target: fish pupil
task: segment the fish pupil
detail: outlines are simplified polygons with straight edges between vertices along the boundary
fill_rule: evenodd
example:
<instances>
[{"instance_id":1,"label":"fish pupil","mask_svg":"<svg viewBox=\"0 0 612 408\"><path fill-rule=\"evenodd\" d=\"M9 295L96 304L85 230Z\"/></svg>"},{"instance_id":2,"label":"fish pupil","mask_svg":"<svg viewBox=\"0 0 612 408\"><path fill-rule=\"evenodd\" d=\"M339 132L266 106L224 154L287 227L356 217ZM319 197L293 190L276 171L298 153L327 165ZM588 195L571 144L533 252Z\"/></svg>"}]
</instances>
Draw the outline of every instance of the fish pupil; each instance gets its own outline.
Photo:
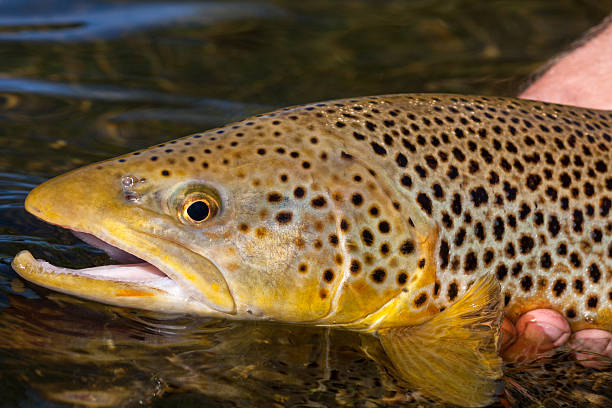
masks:
<instances>
[{"instance_id":1,"label":"fish pupil","mask_svg":"<svg viewBox=\"0 0 612 408\"><path fill-rule=\"evenodd\" d=\"M196 201L191 203L187 209L187 215L193 220L197 222L205 220L210 215L210 209L208 204L204 201Z\"/></svg>"}]
</instances>

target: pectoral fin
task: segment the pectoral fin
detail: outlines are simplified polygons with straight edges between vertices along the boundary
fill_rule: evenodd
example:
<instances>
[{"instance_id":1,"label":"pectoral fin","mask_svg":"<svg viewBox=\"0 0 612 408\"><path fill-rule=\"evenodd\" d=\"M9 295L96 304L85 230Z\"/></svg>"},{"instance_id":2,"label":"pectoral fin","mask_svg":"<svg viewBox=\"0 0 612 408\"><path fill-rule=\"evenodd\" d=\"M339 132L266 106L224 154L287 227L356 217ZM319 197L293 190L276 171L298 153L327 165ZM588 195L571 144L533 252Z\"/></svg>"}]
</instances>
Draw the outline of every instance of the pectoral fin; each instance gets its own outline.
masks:
<instances>
[{"instance_id":1,"label":"pectoral fin","mask_svg":"<svg viewBox=\"0 0 612 408\"><path fill-rule=\"evenodd\" d=\"M493 402L498 380L502 377L502 362L499 356L499 337L503 308L500 299L500 286L494 277L485 277L476 282L460 300L428 321L418 326L381 329L378 333L382 345L397 374L403 380L416 387L425 394L462 406L482 406Z\"/></svg>"}]
</instances>

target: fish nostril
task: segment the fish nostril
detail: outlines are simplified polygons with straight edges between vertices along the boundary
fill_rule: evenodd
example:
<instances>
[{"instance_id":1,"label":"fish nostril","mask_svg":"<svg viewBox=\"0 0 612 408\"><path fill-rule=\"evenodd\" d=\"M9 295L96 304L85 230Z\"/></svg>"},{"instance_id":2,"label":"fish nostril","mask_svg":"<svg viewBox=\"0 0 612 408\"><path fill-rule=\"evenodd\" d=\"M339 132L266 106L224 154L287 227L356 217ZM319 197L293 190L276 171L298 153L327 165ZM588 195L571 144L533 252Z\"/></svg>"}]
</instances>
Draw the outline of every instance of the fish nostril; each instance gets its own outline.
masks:
<instances>
[{"instance_id":1,"label":"fish nostril","mask_svg":"<svg viewBox=\"0 0 612 408\"><path fill-rule=\"evenodd\" d=\"M127 192L124 194L124 198L128 201L132 202L136 202L139 201L140 197L140 195L134 192Z\"/></svg>"},{"instance_id":2,"label":"fish nostril","mask_svg":"<svg viewBox=\"0 0 612 408\"><path fill-rule=\"evenodd\" d=\"M120 183L124 196L124 198L128 201L134 202L139 201L141 197L140 194L134 191L138 184L144 183L147 180L144 178L138 178L134 176L128 175L124 176L120 179Z\"/></svg>"},{"instance_id":3,"label":"fish nostril","mask_svg":"<svg viewBox=\"0 0 612 408\"><path fill-rule=\"evenodd\" d=\"M121 185L124 190L128 190L132 188L138 181L135 177L131 176L123 176L120 181Z\"/></svg>"}]
</instances>

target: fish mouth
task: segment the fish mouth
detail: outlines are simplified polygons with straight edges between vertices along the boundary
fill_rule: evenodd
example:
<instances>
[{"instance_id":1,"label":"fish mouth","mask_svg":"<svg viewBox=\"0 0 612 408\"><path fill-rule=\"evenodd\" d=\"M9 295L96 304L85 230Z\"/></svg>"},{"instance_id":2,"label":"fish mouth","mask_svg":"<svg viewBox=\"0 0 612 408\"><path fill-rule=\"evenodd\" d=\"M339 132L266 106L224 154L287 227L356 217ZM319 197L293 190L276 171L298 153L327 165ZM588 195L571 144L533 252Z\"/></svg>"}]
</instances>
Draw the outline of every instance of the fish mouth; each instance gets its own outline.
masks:
<instances>
[{"instance_id":1,"label":"fish mouth","mask_svg":"<svg viewBox=\"0 0 612 408\"><path fill-rule=\"evenodd\" d=\"M171 266L160 263L159 259L142 254L136 255L120 243L110 243L92 234L71 230L78 238L90 245L104 251L113 259L121 263L78 269L73 269L56 266L42 259L37 259L27 250L19 252L12 261L12 267L21 277L38 285L64 293L100 302L119 306L166 312L192 313L211 316L232 314L236 311L233 303L227 307L211 303L208 299L181 284ZM208 260L204 259L200 261L209 264Z\"/></svg>"},{"instance_id":2,"label":"fish mouth","mask_svg":"<svg viewBox=\"0 0 612 408\"><path fill-rule=\"evenodd\" d=\"M77 214L70 217L58 213L57 209L62 208L49 199L47 182L31 191L25 201L26 210L45 222L68 229L83 241L106 252L121 264L99 266L82 269L70 269L53 265L43 260L37 259L27 250L19 252L12 261L12 267L24 279L41 286L64 293L112 305L172 313L177 312L219 317L228 317L236 313L236 305L225 278L215 264L205 257L179 244L160 237L146 230L147 218L134 213L132 222L126 221L126 217L107 217L88 226Z\"/></svg>"},{"instance_id":3,"label":"fish mouth","mask_svg":"<svg viewBox=\"0 0 612 408\"><path fill-rule=\"evenodd\" d=\"M153 265L115 246L109 244L91 234L70 230L74 235L86 243L105 252L113 259L121 263L78 269L73 269L56 266L42 259L34 259L31 253L26 250L16 255L13 262L18 272L31 273L35 262L39 272L44 273L73 275L91 279L130 283L139 283L162 290L170 285L175 285L180 289L169 276Z\"/></svg>"}]
</instances>

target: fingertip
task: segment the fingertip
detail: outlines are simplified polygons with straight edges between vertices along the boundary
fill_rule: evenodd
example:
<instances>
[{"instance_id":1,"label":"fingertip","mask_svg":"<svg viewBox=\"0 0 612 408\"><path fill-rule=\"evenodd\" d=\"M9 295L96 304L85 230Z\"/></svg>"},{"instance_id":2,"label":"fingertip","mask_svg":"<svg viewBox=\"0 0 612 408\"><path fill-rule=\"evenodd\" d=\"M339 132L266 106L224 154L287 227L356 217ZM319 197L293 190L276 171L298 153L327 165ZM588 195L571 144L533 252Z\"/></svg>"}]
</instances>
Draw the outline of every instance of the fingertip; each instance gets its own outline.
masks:
<instances>
[{"instance_id":1,"label":"fingertip","mask_svg":"<svg viewBox=\"0 0 612 408\"><path fill-rule=\"evenodd\" d=\"M580 364L586 367L600 369L608 367L612 364L612 333L608 331L599 329L586 329L575 332L572 336L569 343L569 347L574 350L574 357Z\"/></svg>"},{"instance_id":2,"label":"fingertip","mask_svg":"<svg viewBox=\"0 0 612 408\"><path fill-rule=\"evenodd\" d=\"M569 340L571 333L571 329L568 323L563 316L554 310L546 309L535 309L524 314L516 321L516 340L504 350L503 354L504 360L515 362L524 362L536 359L544 353L563 344Z\"/></svg>"},{"instance_id":3,"label":"fingertip","mask_svg":"<svg viewBox=\"0 0 612 408\"><path fill-rule=\"evenodd\" d=\"M559 313L550 309L537 309L528 312L522 315L517 322L516 327L518 336L526 339L537 345L538 350L542 351L546 351L564 344L569 340L571 333L571 329L569 324L565 318Z\"/></svg>"}]
</instances>

